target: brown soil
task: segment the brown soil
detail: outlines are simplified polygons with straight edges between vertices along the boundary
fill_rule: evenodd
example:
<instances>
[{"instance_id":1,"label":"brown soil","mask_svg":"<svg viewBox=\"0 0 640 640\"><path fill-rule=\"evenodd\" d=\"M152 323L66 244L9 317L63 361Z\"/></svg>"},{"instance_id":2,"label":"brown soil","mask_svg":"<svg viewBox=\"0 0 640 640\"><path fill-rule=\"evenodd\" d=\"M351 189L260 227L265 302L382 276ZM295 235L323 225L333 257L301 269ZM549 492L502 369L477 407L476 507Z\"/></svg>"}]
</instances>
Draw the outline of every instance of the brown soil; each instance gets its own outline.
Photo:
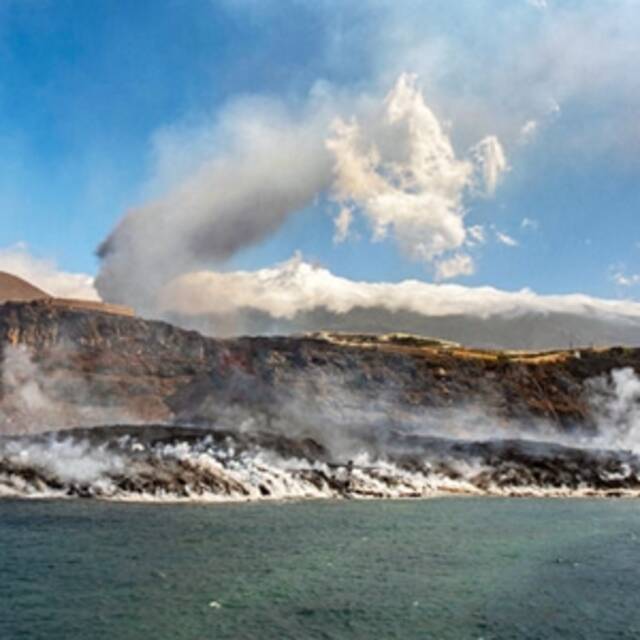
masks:
<instances>
[{"instance_id":1,"label":"brown soil","mask_svg":"<svg viewBox=\"0 0 640 640\"><path fill-rule=\"evenodd\" d=\"M234 422L247 413L269 420L285 411L294 411L293 422L303 424L328 403L339 412L350 403L373 412L392 410L392 417L438 415L446 422L449 409L480 409L498 424L543 423L564 431L595 429L591 402L593 378L607 377L614 368L630 368L640 375L640 348L581 349L547 352L473 350L428 338L401 336L333 336L261 337L222 340L209 338L162 323L66 305L55 305L43 300L26 303L8 303L0 306L0 373L7 373L3 365L29 360L43 395L59 410L60 421L54 420L49 407L40 428L87 426L86 406L92 407L90 424L112 424L115 414L120 421L175 421L192 424L217 424L228 416ZM22 398L18 371L0 378L0 421L19 423Z\"/></svg>"},{"instance_id":2,"label":"brown soil","mask_svg":"<svg viewBox=\"0 0 640 640\"><path fill-rule=\"evenodd\" d=\"M59 298L53 297L45 292L17 276L4 272L0 272L0 305L10 302L29 302L40 301L52 307L66 308L81 311L94 311L119 315L134 316L134 310L128 307L91 300L83 300Z\"/></svg>"},{"instance_id":3,"label":"brown soil","mask_svg":"<svg viewBox=\"0 0 640 640\"><path fill-rule=\"evenodd\" d=\"M0 304L9 301L29 301L50 298L48 294L20 278L11 274L4 272L0 272Z\"/></svg>"}]
</instances>

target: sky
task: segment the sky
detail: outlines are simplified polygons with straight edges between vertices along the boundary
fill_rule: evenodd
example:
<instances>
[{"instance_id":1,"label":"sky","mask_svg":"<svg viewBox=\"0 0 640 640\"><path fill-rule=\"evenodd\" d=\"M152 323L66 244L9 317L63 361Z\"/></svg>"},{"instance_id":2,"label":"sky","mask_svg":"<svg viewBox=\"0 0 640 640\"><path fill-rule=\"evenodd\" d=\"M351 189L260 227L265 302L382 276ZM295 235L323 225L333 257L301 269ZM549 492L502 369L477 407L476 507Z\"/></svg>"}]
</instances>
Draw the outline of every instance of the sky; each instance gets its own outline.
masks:
<instances>
[{"instance_id":1,"label":"sky","mask_svg":"<svg viewBox=\"0 0 640 640\"><path fill-rule=\"evenodd\" d=\"M255 273L298 262L320 266L338 278L372 283L410 280L514 291L529 289L544 295L578 293L601 298L637 300L640 293L640 77L635 69L640 55L640 3L636 0L389 0L110 0L0 0L0 269L31 270L59 290L154 307L165 286L190 273Z\"/></svg>"}]
</instances>

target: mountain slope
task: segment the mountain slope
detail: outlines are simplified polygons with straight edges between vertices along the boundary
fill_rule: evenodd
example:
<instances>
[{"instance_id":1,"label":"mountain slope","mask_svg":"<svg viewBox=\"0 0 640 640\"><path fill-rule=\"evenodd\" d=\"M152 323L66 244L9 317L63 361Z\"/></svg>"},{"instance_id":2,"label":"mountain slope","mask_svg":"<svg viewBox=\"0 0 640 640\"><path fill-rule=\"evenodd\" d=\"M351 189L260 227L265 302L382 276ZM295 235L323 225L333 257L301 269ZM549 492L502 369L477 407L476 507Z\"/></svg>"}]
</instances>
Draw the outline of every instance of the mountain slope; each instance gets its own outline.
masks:
<instances>
[{"instance_id":1,"label":"mountain slope","mask_svg":"<svg viewBox=\"0 0 640 640\"><path fill-rule=\"evenodd\" d=\"M345 433L363 423L381 429L417 424L453 434L461 428L482 431L528 427L562 430L593 428L592 381L616 368L629 367L640 372L640 349L585 350L544 354L526 354L472 350L420 340L320 336L213 339L160 322L52 306L44 302L0 305L0 343L3 349L0 406L4 434L118 422L175 421L212 426L251 424L282 429L292 434L309 432L320 424L332 426L334 432Z\"/></svg>"}]
</instances>

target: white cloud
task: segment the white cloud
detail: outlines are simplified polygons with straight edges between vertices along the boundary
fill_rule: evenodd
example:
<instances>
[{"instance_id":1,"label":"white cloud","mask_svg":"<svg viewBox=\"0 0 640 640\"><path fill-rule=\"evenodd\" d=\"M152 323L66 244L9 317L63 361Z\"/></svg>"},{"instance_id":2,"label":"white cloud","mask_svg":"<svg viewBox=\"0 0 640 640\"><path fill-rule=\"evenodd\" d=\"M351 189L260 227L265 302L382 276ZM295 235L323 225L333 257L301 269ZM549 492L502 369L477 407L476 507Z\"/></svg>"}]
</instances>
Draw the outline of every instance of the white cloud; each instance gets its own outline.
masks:
<instances>
[{"instance_id":1,"label":"white cloud","mask_svg":"<svg viewBox=\"0 0 640 640\"><path fill-rule=\"evenodd\" d=\"M484 244L486 241L486 235L484 227L480 225L474 225L467 228L467 235L468 235L466 243L469 246L474 246Z\"/></svg>"},{"instance_id":2,"label":"white cloud","mask_svg":"<svg viewBox=\"0 0 640 640\"><path fill-rule=\"evenodd\" d=\"M468 254L458 253L450 258L436 262L436 280L443 280L451 279L460 276L465 276L472 275L475 270L473 261Z\"/></svg>"},{"instance_id":3,"label":"white cloud","mask_svg":"<svg viewBox=\"0 0 640 640\"><path fill-rule=\"evenodd\" d=\"M494 195L499 180L508 167L504 151L498 139L494 136L488 136L475 145L470 151L482 176L482 182L487 195Z\"/></svg>"},{"instance_id":4,"label":"white cloud","mask_svg":"<svg viewBox=\"0 0 640 640\"><path fill-rule=\"evenodd\" d=\"M519 131L517 138L517 142L521 145L526 145L532 143L538 135L542 128L550 126L557 117L559 117L561 110L560 106L554 98L550 97L543 106L538 108L538 117L535 119L528 119L522 126Z\"/></svg>"},{"instance_id":5,"label":"white cloud","mask_svg":"<svg viewBox=\"0 0 640 640\"><path fill-rule=\"evenodd\" d=\"M151 190L157 194L166 183L167 192L128 212L99 249L102 264L95 286L106 301L132 305L144 314L155 315L157 294L167 282L184 273L220 265L241 250L267 239L290 218L314 203L330 190L342 208L335 221L335 243L348 238L355 212L364 213L370 224L374 242L390 236L409 257L432 265L441 276L472 272L471 258L457 255L467 239L465 199L478 194L478 178L485 193L492 193L507 163L498 139L488 135L470 151L470 159L460 159L435 114L427 106L413 76L402 74L382 104L371 96L342 95L318 83L303 104L291 109L278 100L247 96L228 105L214 119L195 128L171 127L154 137L157 167Z\"/></svg>"},{"instance_id":6,"label":"white cloud","mask_svg":"<svg viewBox=\"0 0 640 640\"><path fill-rule=\"evenodd\" d=\"M515 247L519 245L518 241L506 233L498 231L496 231L496 238L498 242L505 245L511 247Z\"/></svg>"},{"instance_id":7,"label":"white cloud","mask_svg":"<svg viewBox=\"0 0 640 640\"><path fill-rule=\"evenodd\" d=\"M415 72L429 81L429 100L436 113L442 113L456 125L456 140L467 144L488 132L495 133L507 148L520 141L523 125L535 121L539 131L558 117L560 107L572 116L554 124L554 135L544 139L556 154L560 151L597 154L606 150L616 152L613 157L626 162L630 156L635 160L639 130L636 115L640 106L640 93L635 77L635 61L640 57L640 41L637 37L640 20L637 0L546 3L533 0L538 10L533 12L524 0L517 2L480 3L448 3L446 17L460 20L460 28L452 31L443 26L440 16L416 11L413 3L387 3L383 29L374 24L363 41L386 79L402 70ZM491 24L491 35L487 31L486 24Z\"/></svg>"},{"instance_id":8,"label":"white cloud","mask_svg":"<svg viewBox=\"0 0 640 640\"><path fill-rule=\"evenodd\" d=\"M71 273L60 270L54 261L38 258L30 254L28 248L25 244L20 244L0 249L0 270L20 277L53 296L57 297L92 300L100 299L95 289L93 277L87 274Z\"/></svg>"},{"instance_id":9,"label":"white cloud","mask_svg":"<svg viewBox=\"0 0 640 640\"><path fill-rule=\"evenodd\" d=\"M335 231L333 239L335 243L342 243L348 238L353 217L353 212L349 207L345 206L341 208L339 213L334 220Z\"/></svg>"},{"instance_id":10,"label":"white cloud","mask_svg":"<svg viewBox=\"0 0 640 640\"><path fill-rule=\"evenodd\" d=\"M522 220L520 225L522 229L529 229L535 231L539 230L539 222L533 218L524 217Z\"/></svg>"},{"instance_id":11,"label":"white cloud","mask_svg":"<svg viewBox=\"0 0 640 640\"><path fill-rule=\"evenodd\" d=\"M640 274L627 274L622 270L614 270L611 275L611 278L616 285L627 288L630 287L634 287L640 285Z\"/></svg>"},{"instance_id":12,"label":"white cloud","mask_svg":"<svg viewBox=\"0 0 640 640\"><path fill-rule=\"evenodd\" d=\"M520 131L520 135L519 139L522 144L526 144L532 141L536 134L539 126L537 120L528 120L522 127Z\"/></svg>"},{"instance_id":13,"label":"white cloud","mask_svg":"<svg viewBox=\"0 0 640 640\"><path fill-rule=\"evenodd\" d=\"M305 208L331 183L331 164L324 142L330 116L336 107L331 97L312 94L302 108L292 109L277 100L248 96L234 102L218 113L214 121L203 124L194 131L177 129L160 137L157 182L170 175L174 155L176 172L181 177L174 185L169 178L168 193L128 212L100 248L101 269L96 282L98 290L107 301L135 305L141 312L153 314L156 294L165 283L181 273L213 264L221 264L240 250L264 240L284 224L288 218ZM185 159L191 156L190 149L196 159L191 164ZM177 152L183 145L188 151Z\"/></svg>"},{"instance_id":14,"label":"white cloud","mask_svg":"<svg viewBox=\"0 0 640 640\"><path fill-rule=\"evenodd\" d=\"M527 3L531 6L537 9L543 10L548 8L547 0L527 0Z\"/></svg>"},{"instance_id":15,"label":"white cloud","mask_svg":"<svg viewBox=\"0 0 640 640\"><path fill-rule=\"evenodd\" d=\"M297 313L323 307L335 313L345 313L356 307L368 308L382 306L394 311L406 310L427 315L473 314L485 317L495 314L523 313L527 311L588 313L589 309L610 313L617 313L640 318L640 303L602 300L579 294L555 296L541 296L527 289L509 293L490 287L467 287L455 284L435 284L414 280L409 280L397 283L374 283L353 281L336 276L326 269L304 261L299 254L288 261L273 267L253 271L218 272L204 271L185 274L167 285L162 293L162 310L196 315L211 313L230 313L246 308L264 311L275 317L293 318Z\"/></svg>"},{"instance_id":16,"label":"white cloud","mask_svg":"<svg viewBox=\"0 0 640 640\"><path fill-rule=\"evenodd\" d=\"M491 135L470 149L470 159L458 159L449 139L435 115L426 104L413 75L402 74L385 100L382 112L364 123L354 118L348 121L337 119L327 145L334 158L334 197L342 205L339 229L352 219L343 217L345 209L361 212L370 223L373 240L381 240L391 235L406 254L413 259L436 264L437 277L452 277L473 272L471 257L455 253L466 243L468 231L465 225L464 197L476 189L476 174L480 175L486 193L493 194L500 176L506 169L506 158L498 140ZM477 243L478 237L474 230L473 238Z\"/></svg>"}]
</instances>

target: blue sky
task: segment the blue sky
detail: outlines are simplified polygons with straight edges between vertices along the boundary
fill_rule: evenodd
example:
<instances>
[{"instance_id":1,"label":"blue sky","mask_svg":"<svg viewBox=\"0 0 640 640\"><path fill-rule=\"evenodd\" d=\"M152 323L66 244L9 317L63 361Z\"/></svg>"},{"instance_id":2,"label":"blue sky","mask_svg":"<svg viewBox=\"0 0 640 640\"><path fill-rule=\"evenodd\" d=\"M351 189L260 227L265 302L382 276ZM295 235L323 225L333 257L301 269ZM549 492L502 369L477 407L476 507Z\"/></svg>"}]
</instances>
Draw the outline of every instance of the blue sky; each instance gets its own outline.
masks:
<instances>
[{"instance_id":1,"label":"blue sky","mask_svg":"<svg viewBox=\"0 0 640 640\"><path fill-rule=\"evenodd\" d=\"M639 53L640 4L630 1L467 1L451 2L176 0L86 2L82 0L0 0L0 248L25 242L31 255L54 260L65 271L95 274L99 267L95 251L125 213L168 191L225 143L215 128L230 105L257 95L296 113L304 111L315 92L329 92L341 118L350 118L349 105L383 99L401 73L417 73L419 90L461 158L476 141L490 135L499 138L509 164L492 196L464 196L465 225L482 225L486 241L471 250L475 271L453 279L468 286L489 285L510 290L529 287L540 293L584 292L594 296L636 298L639 288L633 276L640 272L639 189L640 167L640 84L635 68ZM320 192L271 231L235 251L222 263L202 257L196 267L255 270L289 259L296 251L345 278L371 281L434 280L434 266L403 249L392 235L372 242L368 217L356 215L349 240L335 244L333 219L339 206L327 192ZM508 235L516 246L499 241Z\"/></svg>"}]
</instances>

